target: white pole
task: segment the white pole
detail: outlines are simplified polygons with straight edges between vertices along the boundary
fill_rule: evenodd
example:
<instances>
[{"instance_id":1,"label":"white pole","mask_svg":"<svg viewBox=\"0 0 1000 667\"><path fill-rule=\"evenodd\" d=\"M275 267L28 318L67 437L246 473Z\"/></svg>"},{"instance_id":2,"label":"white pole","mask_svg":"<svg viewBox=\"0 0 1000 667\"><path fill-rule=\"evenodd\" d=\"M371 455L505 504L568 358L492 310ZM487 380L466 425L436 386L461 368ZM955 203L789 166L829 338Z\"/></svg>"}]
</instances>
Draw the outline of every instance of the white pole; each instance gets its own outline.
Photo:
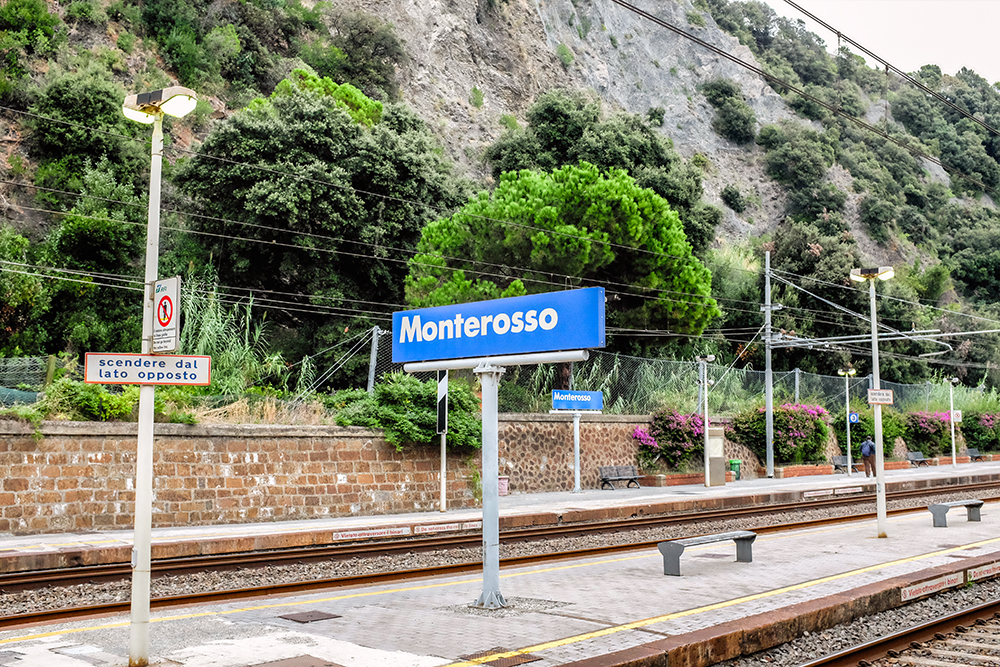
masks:
<instances>
[{"instance_id":1,"label":"white pole","mask_svg":"<svg viewBox=\"0 0 1000 667\"><path fill-rule=\"evenodd\" d=\"M878 538L887 538L887 511L884 473L882 419L881 404L877 402L874 406L874 425L876 445L876 484L877 496L876 501ZM875 293L875 277L869 278L870 286L870 315L872 331L873 382L875 391L880 389Z\"/></svg>"},{"instance_id":2,"label":"white pole","mask_svg":"<svg viewBox=\"0 0 1000 667\"><path fill-rule=\"evenodd\" d=\"M952 461L953 467L957 468L957 458L955 434L955 422L954 417L955 415L953 393L954 384L949 377L950 410L949 417L951 436Z\"/></svg>"},{"instance_id":3,"label":"white pole","mask_svg":"<svg viewBox=\"0 0 1000 667\"><path fill-rule=\"evenodd\" d=\"M707 368L707 361L699 360L702 388L703 386L704 404L704 441L703 445L704 451L704 463L705 469L704 486L711 487L710 479L709 438L709 420L708 397Z\"/></svg>"},{"instance_id":4,"label":"white pole","mask_svg":"<svg viewBox=\"0 0 1000 667\"><path fill-rule=\"evenodd\" d=\"M574 425L574 493L581 493L580 456L580 425L581 413L578 411L573 413Z\"/></svg>"},{"instance_id":5,"label":"white pole","mask_svg":"<svg viewBox=\"0 0 1000 667\"><path fill-rule=\"evenodd\" d=\"M151 539L152 492L153 484L153 445L155 388L152 384L140 386L135 489L133 565L131 599L129 667L146 667L149 663L149 646L148 635L150 615ZM145 269L146 286L143 313L141 352L146 354L150 353L153 330L154 302L153 288L158 276L158 246L160 207L160 189L163 142L162 124L163 114L158 110L153 124Z\"/></svg>"},{"instance_id":6,"label":"white pole","mask_svg":"<svg viewBox=\"0 0 1000 667\"><path fill-rule=\"evenodd\" d=\"M845 402L846 436L847 458L847 475L852 476L852 453L851 449L850 422L849 382L850 378L849 374L845 372Z\"/></svg>"},{"instance_id":7,"label":"white pole","mask_svg":"<svg viewBox=\"0 0 1000 667\"><path fill-rule=\"evenodd\" d=\"M765 317L765 437L766 463L766 475L769 479L774 477L773 421L773 377L771 356L772 352L772 315L770 272L770 251L765 251L765 303L764 307Z\"/></svg>"},{"instance_id":8,"label":"white pole","mask_svg":"<svg viewBox=\"0 0 1000 667\"><path fill-rule=\"evenodd\" d=\"M446 433L441 433L440 440L441 469L440 482L440 512L446 512L447 506L446 500L447 484L447 468L446 445Z\"/></svg>"},{"instance_id":9,"label":"white pole","mask_svg":"<svg viewBox=\"0 0 1000 667\"><path fill-rule=\"evenodd\" d=\"M499 512L498 485L499 466L498 457L498 387L500 378L505 369L484 363L473 370L480 377L482 397L482 438L483 546L483 592L474 605L479 608L494 609L508 606L499 587Z\"/></svg>"}]
</instances>

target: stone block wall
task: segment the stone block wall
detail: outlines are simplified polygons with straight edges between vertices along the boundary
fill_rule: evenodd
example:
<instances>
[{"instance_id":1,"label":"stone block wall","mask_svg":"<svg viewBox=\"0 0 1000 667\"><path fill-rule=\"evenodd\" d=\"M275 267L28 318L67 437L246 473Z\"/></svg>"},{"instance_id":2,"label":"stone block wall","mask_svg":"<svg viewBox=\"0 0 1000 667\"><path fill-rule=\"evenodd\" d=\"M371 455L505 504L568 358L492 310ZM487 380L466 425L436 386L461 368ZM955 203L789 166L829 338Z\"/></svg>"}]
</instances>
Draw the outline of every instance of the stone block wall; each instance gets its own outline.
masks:
<instances>
[{"instance_id":1,"label":"stone block wall","mask_svg":"<svg viewBox=\"0 0 1000 667\"><path fill-rule=\"evenodd\" d=\"M321 517L437 510L440 491L440 451L438 447L411 447L400 453L382 439L380 432L357 428L156 424L154 442L153 524L157 527L306 519ZM37 438L32 426L0 420L0 532L31 533L123 529L132 527L137 425L129 423L45 422ZM566 491L573 489L573 432L571 415L502 415L500 419L500 471L509 476L511 492ZM597 466L634 464L636 446L630 435L635 425L648 423L648 418L592 415L581 419L581 467L583 488L597 488ZM476 481L481 464L478 450L448 454L448 507L478 506Z\"/></svg>"},{"instance_id":2,"label":"stone block wall","mask_svg":"<svg viewBox=\"0 0 1000 667\"><path fill-rule=\"evenodd\" d=\"M511 493L561 491L572 490L574 486L574 432L572 415L502 414L499 418L499 474L508 476ZM583 489L599 489L598 467L604 465L635 465L637 446L631 435L636 426L649 426L650 417L583 414L580 421L581 485Z\"/></svg>"}]
</instances>

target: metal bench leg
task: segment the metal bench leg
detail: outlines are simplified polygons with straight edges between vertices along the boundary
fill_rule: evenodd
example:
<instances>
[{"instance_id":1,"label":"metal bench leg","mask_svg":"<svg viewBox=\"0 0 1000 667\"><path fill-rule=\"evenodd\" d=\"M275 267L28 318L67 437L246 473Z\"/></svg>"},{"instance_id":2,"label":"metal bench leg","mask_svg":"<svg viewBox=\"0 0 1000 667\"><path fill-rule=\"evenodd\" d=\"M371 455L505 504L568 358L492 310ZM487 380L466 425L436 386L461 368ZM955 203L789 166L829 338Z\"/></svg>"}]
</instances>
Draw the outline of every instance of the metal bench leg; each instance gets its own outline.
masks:
<instances>
[{"instance_id":1,"label":"metal bench leg","mask_svg":"<svg viewBox=\"0 0 1000 667\"><path fill-rule=\"evenodd\" d=\"M752 562L752 545L756 537L756 536L746 538L739 538L735 540L737 548L737 562Z\"/></svg>"},{"instance_id":2,"label":"metal bench leg","mask_svg":"<svg viewBox=\"0 0 1000 667\"><path fill-rule=\"evenodd\" d=\"M612 482L606 480L602 480L601 489L602 490L604 490L605 486L610 486L611 490L615 490L616 488Z\"/></svg>"},{"instance_id":3,"label":"metal bench leg","mask_svg":"<svg viewBox=\"0 0 1000 667\"><path fill-rule=\"evenodd\" d=\"M680 576L680 557L685 548L684 545L674 542L667 541L658 544L658 549L663 557L664 575L676 576Z\"/></svg>"},{"instance_id":4,"label":"metal bench leg","mask_svg":"<svg viewBox=\"0 0 1000 667\"><path fill-rule=\"evenodd\" d=\"M947 521L946 517L949 507L935 505L928 508L931 512L933 516L933 527L947 527Z\"/></svg>"},{"instance_id":5,"label":"metal bench leg","mask_svg":"<svg viewBox=\"0 0 1000 667\"><path fill-rule=\"evenodd\" d=\"M968 521L980 521L980 514L981 506L975 505L976 506L971 505L967 507Z\"/></svg>"},{"instance_id":6,"label":"metal bench leg","mask_svg":"<svg viewBox=\"0 0 1000 667\"><path fill-rule=\"evenodd\" d=\"M635 484L635 488L641 488L641 486L637 480L632 479L630 480L629 480L625 488L629 488L632 484Z\"/></svg>"}]
</instances>

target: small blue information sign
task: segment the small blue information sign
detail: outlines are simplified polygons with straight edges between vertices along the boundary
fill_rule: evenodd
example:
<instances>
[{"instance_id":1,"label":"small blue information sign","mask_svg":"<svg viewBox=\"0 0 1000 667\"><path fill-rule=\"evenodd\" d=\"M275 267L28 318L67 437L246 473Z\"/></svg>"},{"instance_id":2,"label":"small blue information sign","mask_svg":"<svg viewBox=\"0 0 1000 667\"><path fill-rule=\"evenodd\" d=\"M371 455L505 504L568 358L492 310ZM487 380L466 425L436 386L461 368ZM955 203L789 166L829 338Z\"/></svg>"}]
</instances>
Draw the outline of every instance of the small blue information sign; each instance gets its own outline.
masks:
<instances>
[{"instance_id":1,"label":"small blue information sign","mask_svg":"<svg viewBox=\"0 0 1000 667\"><path fill-rule=\"evenodd\" d=\"M860 419L859 417L859 413L857 413L851 412L849 415L849 419L848 419L851 424L855 424L859 423Z\"/></svg>"},{"instance_id":2,"label":"small blue information sign","mask_svg":"<svg viewBox=\"0 0 1000 667\"><path fill-rule=\"evenodd\" d=\"M603 287L579 289L397 312L393 313L392 356L394 363L455 359L605 347L605 295Z\"/></svg>"},{"instance_id":3,"label":"small blue information sign","mask_svg":"<svg viewBox=\"0 0 1000 667\"><path fill-rule=\"evenodd\" d=\"M552 390L552 410L603 410L603 393L599 391Z\"/></svg>"}]
</instances>

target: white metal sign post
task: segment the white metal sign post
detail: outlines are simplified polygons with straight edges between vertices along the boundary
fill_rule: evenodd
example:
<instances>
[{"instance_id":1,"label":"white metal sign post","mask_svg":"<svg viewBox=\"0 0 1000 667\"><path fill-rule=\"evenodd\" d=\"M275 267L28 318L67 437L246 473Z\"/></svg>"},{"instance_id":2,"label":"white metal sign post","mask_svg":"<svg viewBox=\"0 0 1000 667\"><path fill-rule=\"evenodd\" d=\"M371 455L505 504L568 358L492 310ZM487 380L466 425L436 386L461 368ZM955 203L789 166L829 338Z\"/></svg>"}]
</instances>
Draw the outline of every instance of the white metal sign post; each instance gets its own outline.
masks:
<instances>
[{"instance_id":1,"label":"white metal sign post","mask_svg":"<svg viewBox=\"0 0 1000 667\"><path fill-rule=\"evenodd\" d=\"M471 368L480 377L482 397L483 592L473 606L492 609L507 605L499 587L498 404L498 385L506 365L570 362L587 360L588 352L580 347L604 347L604 288L581 289L393 313L393 362L403 362L406 373Z\"/></svg>"},{"instance_id":2,"label":"white metal sign post","mask_svg":"<svg viewBox=\"0 0 1000 667\"><path fill-rule=\"evenodd\" d=\"M441 451L440 512L446 512L447 471L446 454L446 445L448 406L448 370L438 370L437 375L437 432L441 437L440 443Z\"/></svg>"}]
</instances>

